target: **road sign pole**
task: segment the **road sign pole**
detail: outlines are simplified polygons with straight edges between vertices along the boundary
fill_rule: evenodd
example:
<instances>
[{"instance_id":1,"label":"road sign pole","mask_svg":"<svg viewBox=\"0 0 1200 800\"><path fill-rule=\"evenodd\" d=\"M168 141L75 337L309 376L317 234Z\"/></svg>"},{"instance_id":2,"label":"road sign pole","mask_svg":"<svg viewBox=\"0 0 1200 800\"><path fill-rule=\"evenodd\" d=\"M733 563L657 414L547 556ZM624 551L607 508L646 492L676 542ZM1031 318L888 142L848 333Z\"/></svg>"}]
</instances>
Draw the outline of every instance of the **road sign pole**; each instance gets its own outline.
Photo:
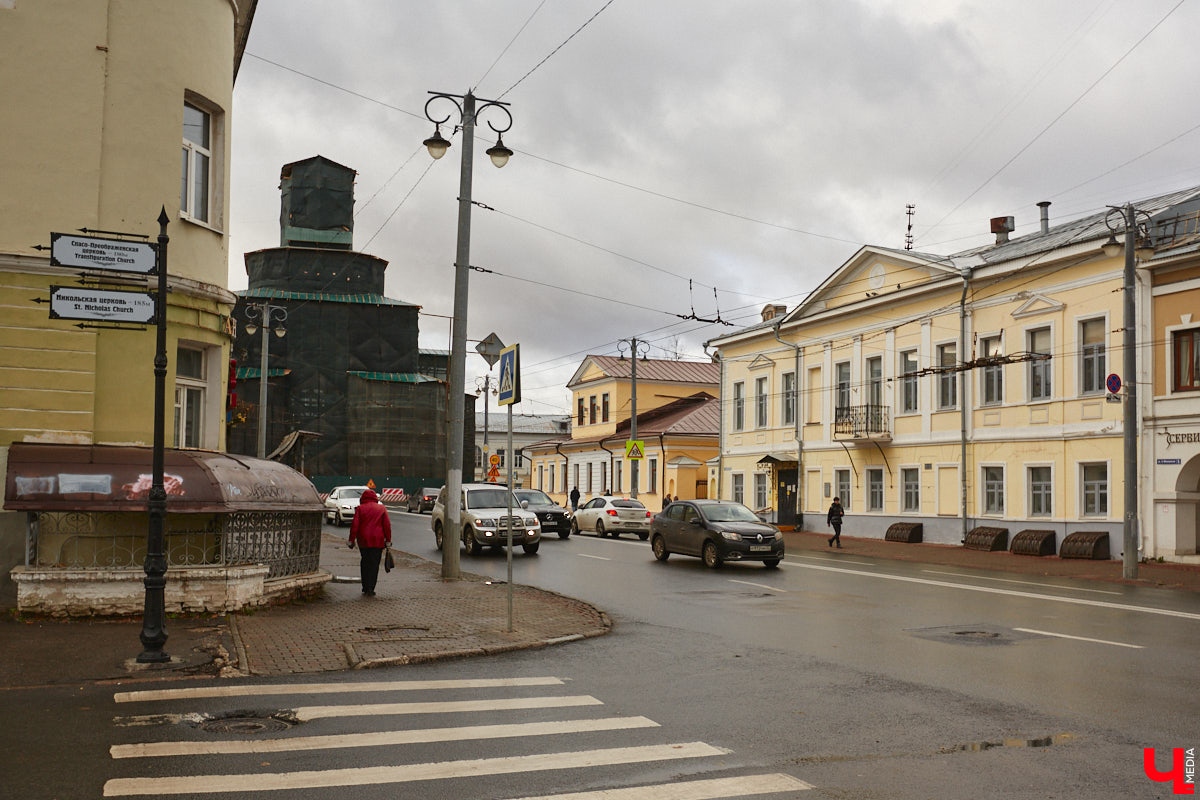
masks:
<instances>
[{"instance_id":1,"label":"road sign pole","mask_svg":"<svg viewBox=\"0 0 1200 800\"><path fill-rule=\"evenodd\" d=\"M507 436L506 441L507 475L508 522L507 563L507 603L508 625L507 629L510 633L514 630L513 607L512 570L513 546L513 463L514 459L513 444L512 403L507 405Z\"/></svg>"}]
</instances>

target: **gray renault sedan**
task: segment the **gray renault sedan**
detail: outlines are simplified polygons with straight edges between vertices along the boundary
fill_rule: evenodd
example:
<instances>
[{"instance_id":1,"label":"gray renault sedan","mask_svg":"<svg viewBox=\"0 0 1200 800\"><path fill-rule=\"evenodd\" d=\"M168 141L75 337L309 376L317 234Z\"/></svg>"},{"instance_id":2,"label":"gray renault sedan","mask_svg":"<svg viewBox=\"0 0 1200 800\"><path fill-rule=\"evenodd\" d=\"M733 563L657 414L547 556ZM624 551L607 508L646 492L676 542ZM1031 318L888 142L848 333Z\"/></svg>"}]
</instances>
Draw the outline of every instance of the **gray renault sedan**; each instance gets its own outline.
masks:
<instances>
[{"instance_id":1,"label":"gray renault sedan","mask_svg":"<svg viewBox=\"0 0 1200 800\"><path fill-rule=\"evenodd\" d=\"M782 533L775 526L760 520L750 509L739 503L715 500L691 500L672 503L668 508L654 517L651 524L651 544L654 555L660 561L666 561L672 553L701 557L708 568L717 568L727 561L760 561L768 568L776 568L784 556L784 542Z\"/></svg>"}]
</instances>

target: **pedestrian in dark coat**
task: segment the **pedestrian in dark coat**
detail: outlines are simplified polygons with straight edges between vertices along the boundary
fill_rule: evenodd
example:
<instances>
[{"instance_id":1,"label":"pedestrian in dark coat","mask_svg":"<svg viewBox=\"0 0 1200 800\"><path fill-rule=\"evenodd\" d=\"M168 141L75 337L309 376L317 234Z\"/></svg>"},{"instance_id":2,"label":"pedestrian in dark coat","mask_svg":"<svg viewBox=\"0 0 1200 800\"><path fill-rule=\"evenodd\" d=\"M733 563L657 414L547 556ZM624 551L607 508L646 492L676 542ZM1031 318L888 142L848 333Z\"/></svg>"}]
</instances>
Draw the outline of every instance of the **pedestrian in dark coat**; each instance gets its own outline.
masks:
<instances>
[{"instance_id":1,"label":"pedestrian in dark coat","mask_svg":"<svg viewBox=\"0 0 1200 800\"><path fill-rule=\"evenodd\" d=\"M844 511L839 498L835 497L827 513L827 525L832 526L834 530L834 536L829 539L829 546L833 546L836 541L836 547L841 548L840 536L844 515Z\"/></svg>"},{"instance_id":2,"label":"pedestrian in dark coat","mask_svg":"<svg viewBox=\"0 0 1200 800\"><path fill-rule=\"evenodd\" d=\"M381 558L385 547L390 546L391 540L391 528L390 521L386 508L378 502L378 496L373 490L367 489L362 494L351 525L348 544L353 549L357 542L360 552L360 568L362 591L366 596L375 596L375 590Z\"/></svg>"},{"instance_id":3,"label":"pedestrian in dark coat","mask_svg":"<svg viewBox=\"0 0 1200 800\"><path fill-rule=\"evenodd\" d=\"M573 511L578 509L579 501L581 496L577 486L573 488L569 495L571 506Z\"/></svg>"}]
</instances>

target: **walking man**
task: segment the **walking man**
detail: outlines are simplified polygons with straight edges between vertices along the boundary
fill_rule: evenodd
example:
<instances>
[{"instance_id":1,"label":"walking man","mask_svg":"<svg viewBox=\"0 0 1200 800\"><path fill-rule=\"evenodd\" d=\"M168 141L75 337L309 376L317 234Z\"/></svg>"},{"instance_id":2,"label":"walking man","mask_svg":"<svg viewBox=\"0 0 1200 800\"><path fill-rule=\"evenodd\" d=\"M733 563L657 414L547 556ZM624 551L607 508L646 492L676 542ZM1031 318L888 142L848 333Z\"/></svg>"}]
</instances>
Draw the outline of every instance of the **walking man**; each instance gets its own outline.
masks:
<instances>
[{"instance_id":1,"label":"walking man","mask_svg":"<svg viewBox=\"0 0 1200 800\"><path fill-rule=\"evenodd\" d=\"M348 544L352 550L358 543L360 553L360 569L362 593L369 597L374 597L382 553L385 547L390 546L391 538L390 520L386 508L378 502L377 494L372 489L367 489L362 494L351 525Z\"/></svg>"},{"instance_id":2,"label":"walking man","mask_svg":"<svg viewBox=\"0 0 1200 800\"><path fill-rule=\"evenodd\" d=\"M827 514L827 524L833 528L834 532L834 536L829 539L829 546L833 546L836 541L836 547L841 548L840 535L843 521L844 511L839 498L835 496Z\"/></svg>"},{"instance_id":3,"label":"walking man","mask_svg":"<svg viewBox=\"0 0 1200 800\"><path fill-rule=\"evenodd\" d=\"M580 493L577 486L572 488L569 496L571 504L572 510L573 511L577 510L580 498Z\"/></svg>"}]
</instances>

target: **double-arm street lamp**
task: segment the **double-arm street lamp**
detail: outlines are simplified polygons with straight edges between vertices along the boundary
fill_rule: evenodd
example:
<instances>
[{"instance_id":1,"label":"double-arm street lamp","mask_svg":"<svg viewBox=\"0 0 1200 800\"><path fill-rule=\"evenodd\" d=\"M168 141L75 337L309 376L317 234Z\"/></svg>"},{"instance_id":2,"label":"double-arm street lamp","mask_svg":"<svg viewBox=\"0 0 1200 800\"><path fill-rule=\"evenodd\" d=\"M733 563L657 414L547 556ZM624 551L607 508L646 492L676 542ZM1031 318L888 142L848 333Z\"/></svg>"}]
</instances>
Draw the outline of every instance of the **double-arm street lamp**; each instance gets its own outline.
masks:
<instances>
[{"instance_id":1,"label":"double-arm street lamp","mask_svg":"<svg viewBox=\"0 0 1200 800\"><path fill-rule=\"evenodd\" d=\"M497 135L497 143L486 151L495 167L504 167L512 153L502 142L502 134L511 128L512 118L506 104L498 101L477 99L470 91L465 96L430 91L432 96L425 105L425 115L435 126L435 133L423 142L433 159L444 156L451 143L440 134L440 126L452 118L453 110L441 118L431 115L430 106L438 101L448 101L459 114L458 128L462 131L462 155L460 177L458 222L449 383L449 423L447 448L448 468L446 483L445 520L442 545L442 578L459 579L459 544L462 527L460 498L461 494L464 445L465 385L465 366L470 258L470 228L472 193L472 161L474 145L474 131L479 114L489 109L497 109L508 122L501 128L488 121L488 125Z\"/></svg>"},{"instance_id":2,"label":"double-arm street lamp","mask_svg":"<svg viewBox=\"0 0 1200 800\"><path fill-rule=\"evenodd\" d=\"M281 338L287 333L282 323L288 318L286 308L265 303L249 304L246 308L247 322L244 327L247 334L252 336L261 329L261 343L259 389L257 457L266 458L268 372L269 333L273 329L276 336Z\"/></svg>"},{"instance_id":3,"label":"double-arm street lamp","mask_svg":"<svg viewBox=\"0 0 1200 800\"><path fill-rule=\"evenodd\" d=\"M1115 257L1124 251L1123 358L1124 386L1126 393L1123 409L1124 507L1123 542L1123 578L1136 580L1138 569L1139 538L1138 527L1138 443L1136 297L1136 280L1135 265L1137 261L1152 258L1154 254L1153 240L1150 234L1151 217L1148 213L1137 209L1130 203L1122 207L1112 207L1104 220L1111 235L1101 248L1108 257ZM1115 234L1123 226L1124 243L1117 242ZM1138 217L1145 219L1144 227L1139 232ZM1120 218L1121 222L1114 224L1115 218Z\"/></svg>"},{"instance_id":4,"label":"double-arm street lamp","mask_svg":"<svg viewBox=\"0 0 1200 800\"><path fill-rule=\"evenodd\" d=\"M646 361L649 350L649 342L632 337L626 340L619 340L618 345L620 359L624 360L626 349L631 353L631 398L630 441L637 441L637 363L639 355ZM632 459L630 463L631 497L637 499L639 491L639 471L640 459ZM656 487L651 485L649 492L653 493Z\"/></svg>"}]
</instances>

